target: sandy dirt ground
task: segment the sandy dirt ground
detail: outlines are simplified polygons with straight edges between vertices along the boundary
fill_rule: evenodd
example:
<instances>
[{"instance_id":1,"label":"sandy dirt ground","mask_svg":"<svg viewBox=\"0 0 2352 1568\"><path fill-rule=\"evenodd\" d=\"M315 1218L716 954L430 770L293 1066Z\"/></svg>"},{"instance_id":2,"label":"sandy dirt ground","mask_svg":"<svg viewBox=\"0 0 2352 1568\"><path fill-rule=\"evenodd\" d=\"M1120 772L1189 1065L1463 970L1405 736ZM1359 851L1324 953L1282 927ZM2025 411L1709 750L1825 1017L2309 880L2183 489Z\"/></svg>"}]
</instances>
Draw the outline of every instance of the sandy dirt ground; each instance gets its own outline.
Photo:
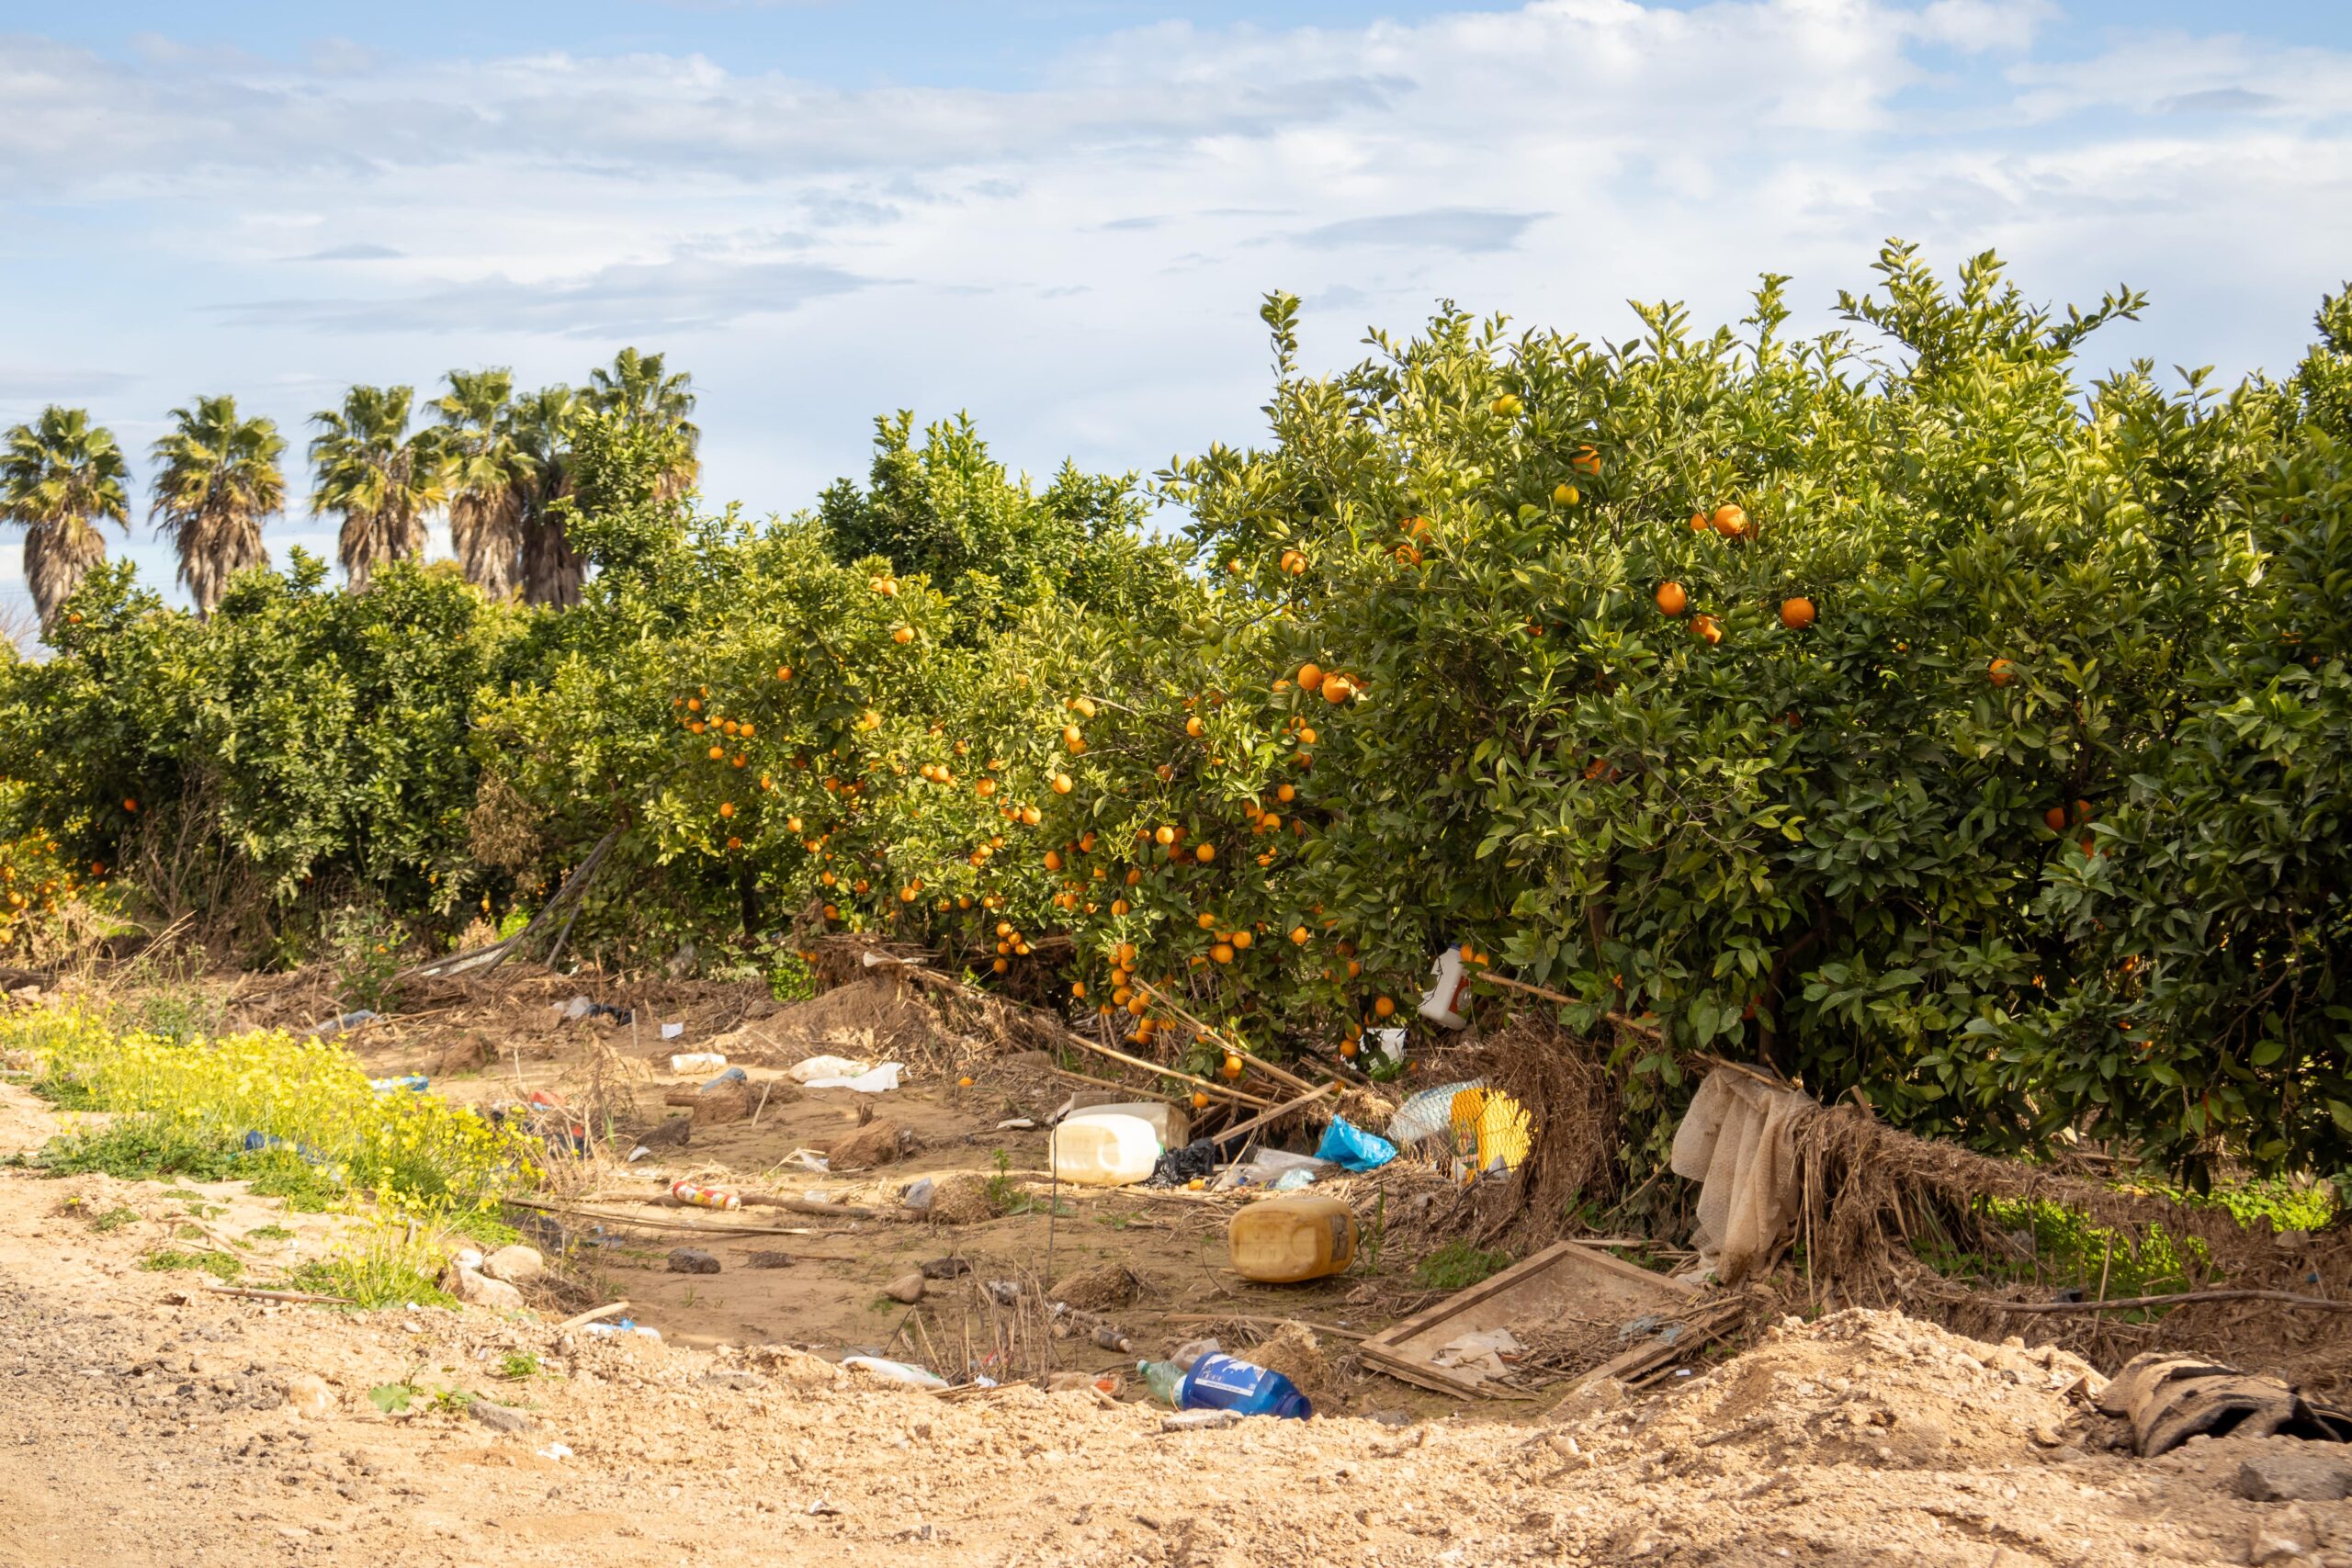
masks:
<instances>
[{"instance_id":1,"label":"sandy dirt ground","mask_svg":"<svg viewBox=\"0 0 2352 1568\"><path fill-rule=\"evenodd\" d=\"M1161 1411L1025 1385L951 1402L846 1371L779 1338L707 1348L560 1333L551 1323L478 1308L363 1312L254 1303L136 1267L188 1197L105 1179L0 1172L0 1563L2352 1564L2352 1502L2251 1503L2237 1495L2247 1461L2302 1447L2283 1439L2197 1441L2152 1462L2111 1449L2113 1427L2068 1392L2083 1370L2061 1353L1982 1345L1890 1314L1792 1324L1652 1395L1589 1400L1533 1420L1341 1416L1165 1433ZM205 1224L287 1230L273 1245L324 1247L332 1217L289 1215L231 1185L178 1190L200 1204ZM54 1120L19 1089L0 1089L0 1153L38 1145ZM426 1400L380 1412L369 1389L394 1382L475 1395L473 1412ZM120 1207L142 1216L111 1230L90 1219ZM537 1359L535 1375L508 1379L508 1357Z\"/></svg>"}]
</instances>

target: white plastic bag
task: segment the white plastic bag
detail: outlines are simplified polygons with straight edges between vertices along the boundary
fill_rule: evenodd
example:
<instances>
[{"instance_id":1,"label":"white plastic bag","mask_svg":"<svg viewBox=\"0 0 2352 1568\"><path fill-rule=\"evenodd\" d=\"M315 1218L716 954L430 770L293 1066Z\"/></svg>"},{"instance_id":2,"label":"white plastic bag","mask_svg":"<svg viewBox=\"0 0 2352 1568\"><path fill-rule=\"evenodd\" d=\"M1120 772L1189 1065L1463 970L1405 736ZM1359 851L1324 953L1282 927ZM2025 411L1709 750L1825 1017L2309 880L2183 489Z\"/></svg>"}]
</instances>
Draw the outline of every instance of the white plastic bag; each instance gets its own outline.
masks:
<instances>
[{"instance_id":1,"label":"white plastic bag","mask_svg":"<svg viewBox=\"0 0 2352 1568\"><path fill-rule=\"evenodd\" d=\"M786 1069L787 1076L805 1086L817 1079L835 1079L854 1077L872 1070L874 1064L864 1059L852 1059L832 1055L820 1055L804 1060Z\"/></svg>"},{"instance_id":2,"label":"white plastic bag","mask_svg":"<svg viewBox=\"0 0 2352 1568\"><path fill-rule=\"evenodd\" d=\"M854 1076L836 1076L804 1079L804 1087L814 1089L846 1089L864 1093L885 1092L898 1089L903 1068L901 1063L885 1063Z\"/></svg>"}]
</instances>

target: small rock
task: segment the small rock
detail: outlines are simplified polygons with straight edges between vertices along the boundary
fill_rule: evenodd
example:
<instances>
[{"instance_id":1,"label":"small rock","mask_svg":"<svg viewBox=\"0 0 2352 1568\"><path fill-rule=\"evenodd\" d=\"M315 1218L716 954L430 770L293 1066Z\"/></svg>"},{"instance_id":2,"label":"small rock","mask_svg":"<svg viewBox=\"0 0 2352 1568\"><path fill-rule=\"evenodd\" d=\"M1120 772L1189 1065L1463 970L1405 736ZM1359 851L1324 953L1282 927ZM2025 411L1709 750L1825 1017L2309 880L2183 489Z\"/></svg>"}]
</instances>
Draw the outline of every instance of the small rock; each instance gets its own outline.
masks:
<instances>
[{"instance_id":1,"label":"small rock","mask_svg":"<svg viewBox=\"0 0 2352 1568\"><path fill-rule=\"evenodd\" d=\"M1238 1424L1243 1418L1235 1411L1219 1409L1193 1409L1176 1413L1163 1416L1160 1426L1162 1432L1174 1433L1216 1429Z\"/></svg>"},{"instance_id":2,"label":"small rock","mask_svg":"<svg viewBox=\"0 0 2352 1568\"><path fill-rule=\"evenodd\" d=\"M829 1169L836 1172L867 1168L898 1160L902 1149L899 1125L888 1117L878 1117L827 1145L825 1152Z\"/></svg>"},{"instance_id":3,"label":"small rock","mask_svg":"<svg viewBox=\"0 0 2352 1568\"><path fill-rule=\"evenodd\" d=\"M673 1272L695 1274L714 1274L720 1271L721 1267L718 1259L709 1252L698 1248L682 1247L672 1251L668 1258L668 1269Z\"/></svg>"},{"instance_id":4,"label":"small rock","mask_svg":"<svg viewBox=\"0 0 2352 1568\"><path fill-rule=\"evenodd\" d=\"M895 1279L886 1289L886 1293L894 1300L903 1303L912 1304L922 1300L925 1288L924 1275L920 1269Z\"/></svg>"},{"instance_id":5,"label":"small rock","mask_svg":"<svg viewBox=\"0 0 2352 1568\"><path fill-rule=\"evenodd\" d=\"M529 1246L513 1245L493 1252L482 1263L481 1271L492 1279L518 1286L540 1279L546 1272L545 1259L541 1253Z\"/></svg>"},{"instance_id":6,"label":"small rock","mask_svg":"<svg viewBox=\"0 0 2352 1568\"><path fill-rule=\"evenodd\" d=\"M523 1411L478 1398L470 1403L469 1411L475 1420L497 1431L510 1433L526 1432L532 1425L529 1416Z\"/></svg>"},{"instance_id":7,"label":"small rock","mask_svg":"<svg viewBox=\"0 0 2352 1568\"><path fill-rule=\"evenodd\" d=\"M336 1400L332 1390L323 1379L313 1373L294 1373L286 1380L286 1397L298 1417L307 1420L322 1420L332 1415L336 1407Z\"/></svg>"},{"instance_id":8,"label":"small rock","mask_svg":"<svg viewBox=\"0 0 2352 1568\"><path fill-rule=\"evenodd\" d=\"M2043 1448L2053 1449L2062 1445L2064 1440L2063 1433L2055 1423L2045 1421L2035 1426L2030 1434L2033 1441Z\"/></svg>"},{"instance_id":9,"label":"small rock","mask_svg":"<svg viewBox=\"0 0 2352 1568\"><path fill-rule=\"evenodd\" d=\"M949 1257L923 1262L921 1271L926 1280L951 1280L970 1273L970 1264L962 1258Z\"/></svg>"},{"instance_id":10,"label":"small rock","mask_svg":"<svg viewBox=\"0 0 2352 1568\"><path fill-rule=\"evenodd\" d=\"M740 1390L755 1390L765 1386L765 1380L754 1372L737 1369L720 1369L706 1372L700 1380L707 1384Z\"/></svg>"},{"instance_id":11,"label":"small rock","mask_svg":"<svg viewBox=\"0 0 2352 1568\"><path fill-rule=\"evenodd\" d=\"M1375 1423L1393 1427L1408 1427L1412 1421L1411 1414L1408 1410L1397 1409L1376 1412L1371 1417Z\"/></svg>"},{"instance_id":12,"label":"small rock","mask_svg":"<svg viewBox=\"0 0 2352 1568\"><path fill-rule=\"evenodd\" d=\"M2301 1447L2258 1454L2242 1462L2233 1483L2238 1496L2256 1502L2306 1501L2335 1501L2352 1496L2352 1458L2337 1449Z\"/></svg>"},{"instance_id":13,"label":"small rock","mask_svg":"<svg viewBox=\"0 0 2352 1568\"><path fill-rule=\"evenodd\" d=\"M491 1279L472 1269L453 1265L445 1273L441 1284L443 1289L464 1303L504 1311L520 1311L525 1304L520 1292L511 1284Z\"/></svg>"},{"instance_id":14,"label":"small rock","mask_svg":"<svg viewBox=\"0 0 2352 1568\"><path fill-rule=\"evenodd\" d=\"M2267 1564L2301 1561L2316 1549L2316 1529L2309 1514L2299 1505L2290 1505L2256 1522L2250 1536L2247 1560L2252 1568L2262 1568Z\"/></svg>"}]
</instances>

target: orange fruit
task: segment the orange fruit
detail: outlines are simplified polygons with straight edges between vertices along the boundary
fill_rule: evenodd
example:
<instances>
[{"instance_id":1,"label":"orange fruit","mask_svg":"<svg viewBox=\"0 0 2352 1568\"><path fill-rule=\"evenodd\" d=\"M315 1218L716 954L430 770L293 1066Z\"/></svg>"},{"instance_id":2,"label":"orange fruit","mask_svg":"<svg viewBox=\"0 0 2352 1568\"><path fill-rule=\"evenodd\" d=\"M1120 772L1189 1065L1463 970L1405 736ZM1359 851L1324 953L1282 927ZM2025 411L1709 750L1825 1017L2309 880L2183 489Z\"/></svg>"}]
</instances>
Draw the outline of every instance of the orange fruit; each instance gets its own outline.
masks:
<instances>
[{"instance_id":1,"label":"orange fruit","mask_svg":"<svg viewBox=\"0 0 2352 1568\"><path fill-rule=\"evenodd\" d=\"M2063 832L2067 825L2067 815L2064 807L2052 806L2043 813L2043 819L2047 827L2053 832Z\"/></svg>"},{"instance_id":2,"label":"orange fruit","mask_svg":"<svg viewBox=\"0 0 2352 1568\"><path fill-rule=\"evenodd\" d=\"M1056 773L1051 780L1051 787L1057 795L1067 795L1072 792L1074 784L1070 776L1065 773Z\"/></svg>"},{"instance_id":3,"label":"orange fruit","mask_svg":"<svg viewBox=\"0 0 2352 1568\"><path fill-rule=\"evenodd\" d=\"M732 801L720 803L719 813L722 818L731 818L735 813L735 807Z\"/></svg>"},{"instance_id":4,"label":"orange fruit","mask_svg":"<svg viewBox=\"0 0 2352 1568\"><path fill-rule=\"evenodd\" d=\"M1228 964L1234 961L1235 950L1229 943L1219 942L1213 945L1211 952L1212 958L1219 964Z\"/></svg>"},{"instance_id":5,"label":"orange fruit","mask_svg":"<svg viewBox=\"0 0 2352 1568\"><path fill-rule=\"evenodd\" d=\"M1195 1090L1191 1097L1192 1107L1196 1111L1205 1110L1210 1102L1209 1097L1204 1091Z\"/></svg>"},{"instance_id":6,"label":"orange fruit","mask_svg":"<svg viewBox=\"0 0 2352 1568\"><path fill-rule=\"evenodd\" d=\"M898 585L893 579L885 577L871 580L870 586L873 592L886 597L895 597Z\"/></svg>"},{"instance_id":7,"label":"orange fruit","mask_svg":"<svg viewBox=\"0 0 2352 1568\"><path fill-rule=\"evenodd\" d=\"M1743 509L1736 505L1727 504L1716 510L1711 522L1718 534L1727 538L1739 538L1746 535L1749 528L1748 519Z\"/></svg>"},{"instance_id":8,"label":"orange fruit","mask_svg":"<svg viewBox=\"0 0 2352 1568\"><path fill-rule=\"evenodd\" d=\"M1196 716L1188 717L1185 726L1185 732L1189 737L1197 738L1203 734L1204 728L1201 719Z\"/></svg>"},{"instance_id":9,"label":"orange fruit","mask_svg":"<svg viewBox=\"0 0 2352 1568\"><path fill-rule=\"evenodd\" d=\"M1713 616L1702 615L1694 618L1692 625L1693 633L1711 646L1718 645L1724 637L1720 626Z\"/></svg>"},{"instance_id":10,"label":"orange fruit","mask_svg":"<svg viewBox=\"0 0 2352 1568\"><path fill-rule=\"evenodd\" d=\"M1072 987L1072 996L1078 999L1084 999L1088 993L1086 984L1083 980L1074 981Z\"/></svg>"},{"instance_id":11,"label":"orange fruit","mask_svg":"<svg viewBox=\"0 0 2352 1568\"><path fill-rule=\"evenodd\" d=\"M1684 613L1688 605L1688 593L1678 581L1669 581L1663 583L1656 591L1655 601L1659 611L1669 617L1677 617Z\"/></svg>"},{"instance_id":12,"label":"orange fruit","mask_svg":"<svg viewBox=\"0 0 2352 1568\"><path fill-rule=\"evenodd\" d=\"M1009 960L1004 957L998 957L992 961L992 969L994 973L1004 974L1009 972Z\"/></svg>"},{"instance_id":13,"label":"orange fruit","mask_svg":"<svg viewBox=\"0 0 2352 1568\"><path fill-rule=\"evenodd\" d=\"M1552 497L1554 504L1563 506L1575 505L1579 499L1579 492L1574 485L1565 482L1555 485Z\"/></svg>"},{"instance_id":14,"label":"orange fruit","mask_svg":"<svg viewBox=\"0 0 2352 1568\"><path fill-rule=\"evenodd\" d=\"M1356 689L1350 678L1344 675L1334 674L1326 676L1320 684L1320 691L1326 701L1335 705L1346 702L1354 693Z\"/></svg>"},{"instance_id":15,"label":"orange fruit","mask_svg":"<svg viewBox=\"0 0 2352 1568\"><path fill-rule=\"evenodd\" d=\"M788 666L778 666L775 678L779 681L790 681L793 677L793 670Z\"/></svg>"},{"instance_id":16,"label":"orange fruit","mask_svg":"<svg viewBox=\"0 0 2352 1568\"><path fill-rule=\"evenodd\" d=\"M1295 945L1305 945L1310 939L1311 934L1307 927L1302 925L1293 928L1290 933L1290 938Z\"/></svg>"},{"instance_id":17,"label":"orange fruit","mask_svg":"<svg viewBox=\"0 0 2352 1568\"><path fill-rule=\"evenodd\" d=\"M2088 823L2092 818L2092 811L2088 801L2078 800L2074 803L2075 820L2078 823Z\"/></svg>"},{"instance_id":18,"label":"orange fruit","mask_svg":"<svg viewBox=\"0 0 2352 1568\"><path fill-rule=\"evenodd\" d=\"M967 1075L959 1077L957 1081L957 1087L967 1089L973 1087L975 1081L972 1077Z\"/></svg>"},{"instance_id":19,"label":"orange fruit","mask_svg":"<svg viewBox=\"0 0 2352 1568\"><path fill-rule=\"evenodd\" d=\"M1690 521L1690 526L1692 532L1706 532L1710 525L1707 515L1702 512L1694 512Z\"/></svg>"},{"instance_id":20,"label":"orange fruit","mask_svg":"<svg viewBox=\"0 0 2352 1568\"><path fill-rule=\"evenodd\" d=\"M1385 1019L1394 1014L1396 1005L1393 999L1384 995L1374 998L1374 1010L1375 1016Z\"/></svg>"},{"instance_id":21,"label":"orange fruit","mask_svg":"<svg viewBox=\"0 0 2352 1568\"><path fill-rule=\"evenodd\" d=\"M1228 1055L1225 1058L1219 1069L1221 1076L1230 1080L1238 1080L1243 1074L1243 1064L1238 1056Z\"/></svg>"},{"instance_id":22,"label":"orange fruit","mask_svg":"<svg viewBox=\"0 0 2352 1568\"><path fill-rule=\"evenodd\" d=\"M1216 853L1214 846L1205 842L1197 846L1194 852L1196 860L1202 863L1208 863L1214 861Z\"/></svg>"},{"instance_id":23,"label":"orange fruit","mask_svg":"<svg viewBox=\"0 0 2352 1568\"><path fill-rule=\"evenodd\" d=\"M1286 784L1280 786L1276 792L1277 798L1281 803L1288 804L1295 798L1295 790L1294 786Z\"/></svg>"},{"instance_id":24,"label":"orange fruit","mask_svg":"<svg viewBox=\"0 0 2352 1568\"><path fill-rule=\"evenodd\" d=\"M1232 945L1238 950L1246 950L1251 945L1254 939L1251 931L1246 929L1235 931L1232 938Z\"/></svg>"},{"instance_id":25,"label":"orange fruit","mask_svg":"<svg viewBox=\"0 0 2352 1568\"><path fill-rule=\"evenodd\" d=\"M1286 575L1302 575L1307 569L1306 559L1302 553L1293 549L1283 552L1279 561L1280 568Z\"/></svg>"},{"instance_id":26,"label":"orange fruit","mask_svg":"<svg viewBox=\"0 0 2352 1568\"><path fill-rule=\"evenodd\" d=\"M912 642L915 634L910 626L901 624L894 627L891 634L893 641L900 645L904 645Z\"/></svg>"},{"instance_id":27,"label":"orange fruit","mask_svg":"<svg viewBox=\"0 0 2352 1568\"><path fill-rule=\"evenodd\" d=\"M686 704L688 712L699 712L703 706L699 698L688 698Z\"/></svg>"},{"instance_id":28,"label":"orange fruit","mask_svg":"<svg viewBox=\"0 0 2352 1568\"><path fill-rule=\"evenodd\" d=\"M1996 658L1988 665L1988 677L1992 684L1997 687L2007 687L2016 680L2016 667L2007 659Z\"/></svg>"},{"instance_id":29,"label":"orange fruit","mask_svg":"<svg viewBox=\"0 0 2352 1568\"><path fill-rule=\"evenodd\" d=\"M1340 1052L1344 1058L1351 1059L1357 1055L1360 1048L1357 1042L1351 1038L1342 1042L1340 1047Z\"/></svg>"},{"instance_id":30,"label":"orange fruit","mask_svg":"<svg viewBox=\"0 0 2352 1568\"><path fill-rule=\"evenodd\" d=\"M1780 618L1784 627L1792 631L1802 631L1811 626L1815 619L1815 608L1809 597L1798 596L1783 600L1780 609Z\"/></svg>"},{"instance_id":31,"label":"orange fruit","mask_svg":"<svg viewBox=\"0 0 2352 1568\"><path fill-rule=\"evenodd\" d=\"M1319 688L1325 677L1325 672L1315 663L1309 662L1301 666L1296 677L1296 684L1302 691L1314 692Z\"/></svg>"},{"instance_id":32,"label":"orange fruit","mask_svg":"<svg viewBox=\"0 0 2352 1568\"><path fill-rule=\"evenodd\" d=\"M1154 840L1162 847L1172 845L1177 836L1177 829L1169 825L1161 825L1153 833Z\"/></svg>"},{"instance_id":33,"label":"orange fruit","mask_svg":"<svg viewBox=\"0 0 2352 1568\"><path fill-rule=\"evenodd\" d=\"M714 761L723 760L727 753L723 746L714 745L708 749L708 759Z\"/></svg>"}]
</instances>

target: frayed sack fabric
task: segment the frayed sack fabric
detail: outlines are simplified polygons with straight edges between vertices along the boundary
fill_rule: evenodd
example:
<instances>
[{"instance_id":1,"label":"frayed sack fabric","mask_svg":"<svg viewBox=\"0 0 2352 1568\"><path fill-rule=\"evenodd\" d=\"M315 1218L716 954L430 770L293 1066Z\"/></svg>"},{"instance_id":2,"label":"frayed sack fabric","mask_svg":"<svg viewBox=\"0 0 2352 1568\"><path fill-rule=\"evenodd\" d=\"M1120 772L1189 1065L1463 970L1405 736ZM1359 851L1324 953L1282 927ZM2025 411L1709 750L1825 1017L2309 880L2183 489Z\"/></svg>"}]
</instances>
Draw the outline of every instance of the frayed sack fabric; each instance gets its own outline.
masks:
<instances>
[{"instance_id":1,"label":"frayed sack fabric","mask_svg":"<svg viewBox=\"0 0 2352 1568\"><path fill-rule=\"evenodd\" d=\"M1704 1079L1675 1135L1669 1168L1678 1175L1701 1181L1694 1241L1702 1263L1725 1283L1736 1282L1775 1252L1797 1215L1800 1195L1793 1133L1800 1117L1817 1108L1814 1100L1795 1090L1779 1089L1747 1074L1718 1066Z\"/></svg>"}]
</instances>

